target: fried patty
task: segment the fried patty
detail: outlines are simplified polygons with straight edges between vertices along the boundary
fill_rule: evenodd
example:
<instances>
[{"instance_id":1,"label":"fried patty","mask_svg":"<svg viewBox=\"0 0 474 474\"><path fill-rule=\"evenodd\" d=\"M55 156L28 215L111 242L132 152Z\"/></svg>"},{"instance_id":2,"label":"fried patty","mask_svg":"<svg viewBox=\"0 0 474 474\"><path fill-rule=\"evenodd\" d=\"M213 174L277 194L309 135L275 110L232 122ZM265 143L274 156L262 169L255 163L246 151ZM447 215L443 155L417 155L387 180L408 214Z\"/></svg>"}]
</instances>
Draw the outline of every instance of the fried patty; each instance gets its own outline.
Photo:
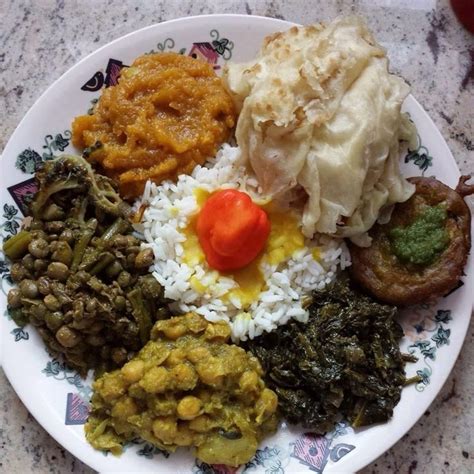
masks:
<instances>
[{"instance_id":1,"label":"fried patty","mask_svg":"<svg viewBox=\"0 0 474 474\"><path fill-rule=\"evenodd\" d=\"M359 247L351 243L349 245L352 261L351 272L353 278L365 289L381 301L400 306L421 303L447 294L457 286L462 275L471 244L470 226L471 216L469 208L463 198L474 193L474 185L467 185L466 182L471 176L461 176L455 191L434 178L414 177L407 179L416 185L416 192L408 201L396 205L389 222L383 225L377 224L371 229L372 245L366 248ZM432 207L441 205L447 210L447 218L444 225L449 237L449 242L446 247L434 262L426 267L401 262L393 253L388 235L391 229L409 226L428 205Z\"/></svg>"}]
</instances>

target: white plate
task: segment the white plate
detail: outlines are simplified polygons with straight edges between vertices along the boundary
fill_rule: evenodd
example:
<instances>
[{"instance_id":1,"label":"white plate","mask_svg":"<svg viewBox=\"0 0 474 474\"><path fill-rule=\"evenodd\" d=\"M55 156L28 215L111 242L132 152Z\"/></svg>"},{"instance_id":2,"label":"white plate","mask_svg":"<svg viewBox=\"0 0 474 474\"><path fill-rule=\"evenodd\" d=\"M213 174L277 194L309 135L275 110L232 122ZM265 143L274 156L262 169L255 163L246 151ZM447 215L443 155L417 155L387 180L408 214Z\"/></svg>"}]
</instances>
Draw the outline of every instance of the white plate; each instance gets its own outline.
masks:
<instances>
[{"instance_id":1,"label":"white plate","mask_svg":"<svg viewBox=\"0 0 474 474\"><path fill-rule=\"evenodd\" d=\"M31 175L37 162L65 152L74 152L70 142L70 125L74 116L85 113L100 93L97 88L106 84L113 84L121 65L129 65L137 56L150 51L172 50L199 56L214 64L217 71L226 60L243 61L253 58L265 36L276 31L287 29L291 23L274 19L239 15L212 15L180 19L148 27L121 38L100 49L77 64L52 85L32 107L15 131L5 149L1 162L0 208L1 212L0 229L3 238L16 232L22 217L20 208L21 196L31 190ZM262 445L253 461L242 469L249 472L264 471L277 474L296 472L351 472L362 468L388 449L406 433L429 406L447 378L456 360L468 327L473 297L473 262L469 259L463 286L449 296L440 300L437 306L422 306L408 310L402 321L406 334L401 348L417 355L420 362L408 366L408 376L417 372L424 377L423 383L406 388L390 422L355 431L341 423L335 431L321 438L308 435L297 429L282 429ZM222 466L213 468L197 463L186 450L167 456L145 443L129 447L120 458L94 451L85 441L83 427L90 388L79 376L48 356L39 337L32 327L19 328L8 318L5 295L8 290L8 267L0 253L0 305L2 329L0 333L1 353L5 373L20 398L40 424L62 445L85 463L101 472L113 471L174 473L235 472ZM418 149L402 159L404 172L407 176L421 174L434 175L452 187L456 185L459 172L447 145L432 121L413 97L409 95L404 106L417 126L420 140Z\"/></svg>"}]
</instances>

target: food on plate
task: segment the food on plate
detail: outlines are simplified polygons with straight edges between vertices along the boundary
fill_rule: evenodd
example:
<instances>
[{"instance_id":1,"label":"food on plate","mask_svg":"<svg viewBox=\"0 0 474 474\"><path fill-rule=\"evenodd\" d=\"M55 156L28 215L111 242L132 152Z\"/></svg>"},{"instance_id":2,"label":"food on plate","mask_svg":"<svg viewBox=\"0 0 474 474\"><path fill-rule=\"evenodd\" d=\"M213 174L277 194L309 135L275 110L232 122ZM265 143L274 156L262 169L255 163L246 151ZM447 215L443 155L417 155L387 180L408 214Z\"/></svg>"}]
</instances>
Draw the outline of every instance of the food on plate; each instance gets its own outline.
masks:
<instances>
[{"instance_id":1,"label":"food on plate","mask_svg":"<svg viewBox=\"0 0 474 474\"><path fill-rule=\"evenodd\" d=\"M9 312L20 327L29 322L37 328L49 351L57 356L62 355L67 364L84 376L91 367L100 371L122 366L148 341L151 328L157 318L168 317L170 313L166 306L161 286L147 271L154 257L150 250L140 250L140 242L132 233L133 229L127 218L128 205L122 202L109 178L95 174L85 159L73 156L64 156L45 163L36 175L39 188L30 205L31 217L22 230L4 243L3 250L12 261L11 276L17 286L8 293Z\"/></svg>"},{"instance_id":2,"label":"food on plate","mask_svg":"<svg viewBox=\"0 0 474 474\"><path fill-rule=\"evenodd\" d=\"M402 103L409 92L409 87L402 79L388 72L388 59L360 17L338 18L328 25L297 27L267 37L255 60L242 64L228 64L224 77L240 111L236 131L236 140L242 151L242 160L251 166L266 195L286 201L301 198L301 189L306 194L302 223L304 236L311 237L317 232L351 238L359 244L368 245L369 241L365 233L376 221L382 208L409 199L415 188L403 178L399 169L399 141L414 138L414 127L400 110Z\"/></svg>"},{"instance_id":3,"label":"food on plate","mask_svg":"<svg viewBox=\"0 0 474 474\"><path fill-rule=\"evenodd\" d=\"M207 262L211 268L222 271L237 270L246 266L255 259L264 247L269 236L271 226L266 212L252 201L251 197L246 193L233 189L225 189L216 192L206 200L197 218L196 229L200 244L206 256Z\"/></svg>"},{"instance_id":4,"label":"food on plate","mask_svg":"<svg viewBox=\"0 0 474 474\"><path fill-rule=\"evenodd\" d=\"M386 421L391 418L394 408L399 401L402 388L407 383L404 367L406 361L416 361L412 357L400 353L399 344L403 334L402 327L394 320L398 310L394 306L383 305L360 293L350 285L348 276L343 274L329 287L314 293L309 308L309 321L305 324L294 321L248 343L247 347L258 357L264 369L266 383L278 394L279 412L291 423L298 423L314 432L323 434L332 429L341 418L349 421L354 428Z\"/></svg>"},{"instance_id":5,"label":"food on plate","mask_svg":"<svg viewBox=\"0 0 474 474\"><path fill-rule=\"evenodd\" d=\"M191 172L197 164L201 164L214 155L220 145L228 139L235 122L235 112L231 97L209 63L172 52L143 55L137 58L130 67L122 70L118 84L105 89L90 115L77 116L72 124L73 142L76 147L83 148L89 160L101 166L106 174L118 182L122 197L129 199L140 196L147 180L158 182L168 179L175 179L179 174Z\"/></svg>"},{"instance_id":6,"label":"food on plate","mask_svg":"<svg viewBox=\"0 0 474 474\"><path fill-rule=\"evenodd\" d=\"M75 212L78 217L83 218L88 204L94 205L97 213L101 212L113 216L122 217L129 212L129 205L123 202L111 180L99 174L95 173L89 163L80 156L65 155L58 159L47 162L36 172L35 177L38 185L38 189L30 206L31 215L35 218L51 221L57 219L63 218L65 213L72 206L76 206ZM74 202L68 199L77 194L78 199Z\"/></svg>"},{"instance_id":7,"label":"food on plate","mask_svg":"<svg viewBox=\"0 0 474 474\"><path fill-rule=\"evenodd\" d=\"M398 305L422 302L451 291L459 282L470 247L470 214L463 198L474 191L464 175L454 191L433 178L403 178L399 169L400 142L413 140L415 129L400 107L410 90L404 81L388 72L388 58L360 18L348 17L330 23L290 29L266 38L257 59L245 64L227 64L223 82L208 63L175 53L146 54L122 70L118 84L105 89L90 115L75 117L72 142L83 150L83 157L65 156L44 162L35 174L38 187L21 230L2 245L5 255L12 261L11 276L16 285L8 294L9 314L21 326L29 322L36 327L50 352L83 375L95 368L91 413L84 430L92 447L120 455L126 444L140 437L155 448L171 452L189 446L203 463L236 466L249 462L263 437L276 431L279 417L322 435L345 418L354 428L390 420L404 385L421 379L405 377L405 363L417 359L399 351L403 330L396 320ZM239 113L234 143L232 134Z\"/></svg>"},{"instance_id":8,"label":"food on plate","mask_svg":"<svg viewBox=\"0 0 474 474\"><path fill-rule=\"evenodd\" d=\"M370 231L372 242L371 247L363 248L352 245L350 247L352 262L351 272L354 279L379 300L398 305L407 305L426 302L434 298L445 295L454 289L459 284L471 245L471 217L469 208L463 198L474 193L474 185L466 185L469 176L462 176L455 191L434 178L418 177L409 178L410 182L416 186L416 192L407 202L395 205L389 222L385 224L376 224Z\"/></svg>"},{"instance_id":9,"label":"food on plate","mask_svg":"<svg viewBox=\"0 0 474 474\"><path fill-rule=\"evenodd\" d=\"M301 232L301 213L296 209L282 209L260 191L255 177L248 173L241 161L239 148L226 145L211 162L204 166L197 166L191 175L181 175L176 183L147 184L142 201L146 206L141 223L135 226L145 239L144 249L151 249L156 257L151 271L164 289L164 296L174 301L170 308L177 312L196 312L212 322L222 320L230 324L234 342L255 337L294 318L304 322L308 316L301 299L315 289L320 289L335 279L338 269L349 265L349 254L343 241L324 236L309 240ZM225 204L242 204L260 220L265 213L270 223L270 232L267 238L267 224L260 230L252 245L266 238L262 251L242 269L230 270L228 266L218 268L228 271L218 271L206 262L207 241L201 248L199 232L200 219L218 196L225 197ZM238 215L231 212L221 217L224 230L230 238L229 249L233 244L234 232L242 224L243 212ZM252 248L252 258L258 249ZM248 196L241 201L242 192ZM236 236L235 246L241 244Z\"/></svg>"},{"instance_id":10,"label":"food on plate","mask_svg":"<svg viewBox=\"0 0 474 474\"><path fill-rule=\"evenodd\" d=\"M277 395L266 387L262 379L262 369L257 359L240 347L227 343L231 332L226 322L209 323L199 315L190 313L186 315L157 322L153 328L151 341L130 361L119 370L102 375L94 384L94 394L92 398L92 411L85 428L88 441L96 448L119 454L124 443L138 436L157 447L167 451L174 451L181 446L193 447L198 458L209 464L224 464L236 467L249 461L255 453L259 442L265 435L276 431Z\"/></svg>"}]
</instances>

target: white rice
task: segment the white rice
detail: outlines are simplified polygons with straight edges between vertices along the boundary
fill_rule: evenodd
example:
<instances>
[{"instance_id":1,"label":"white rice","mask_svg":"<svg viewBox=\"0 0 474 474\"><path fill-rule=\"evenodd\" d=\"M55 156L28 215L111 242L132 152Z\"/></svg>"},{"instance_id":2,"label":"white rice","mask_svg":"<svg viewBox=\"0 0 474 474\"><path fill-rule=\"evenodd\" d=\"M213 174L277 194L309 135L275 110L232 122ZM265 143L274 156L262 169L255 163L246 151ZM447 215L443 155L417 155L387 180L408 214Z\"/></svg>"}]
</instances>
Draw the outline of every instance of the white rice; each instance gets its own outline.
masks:
<instances>
[{"instance_id":1,"label":"white rice","mask_svg":"<svg viewBox=\"0 0 474 474\"><path fill-rule=\"evenodd\" d=\"M233 341L251 339L286 323L292 318L303 322L307 322L308 314L302 306L302 298L316 289L321 289L333 281L339 268L343 269L350 265L350 256L345 244L339 240L323 236L307 242L304 248L295 252L288 260L278 265L262 264L260 268L267 284L257 300L244 310L239 298L233 295L224 299L225 295L238 285L233 279L209 268L206 263L190 267L183 260L184 249L182 244L186 239L183 232L190 220L200 210L193 192L198 188L211 192L223 188L236 188L249 194L257 201L265 199L256 179L248 174L240 161L240 152L238 148L225 145L214 159L205 166L197 166L191 175L181 175L176 183L164 182L158 186L151 182L146 184L141 203L148 204L141 224L136 226L136 230L142 234L146 242L142 246L154 249L155 262L151 269L153 275L164 288L166 297L175 301L171 306L173 310L181 312L195 311L211 322L222 320L230 323ZM191 280L194 276L206 289L205 293L194 291ZM314 259L312 251L316 245L319 249L319 261Z\"/></svg>"}]
</instances>

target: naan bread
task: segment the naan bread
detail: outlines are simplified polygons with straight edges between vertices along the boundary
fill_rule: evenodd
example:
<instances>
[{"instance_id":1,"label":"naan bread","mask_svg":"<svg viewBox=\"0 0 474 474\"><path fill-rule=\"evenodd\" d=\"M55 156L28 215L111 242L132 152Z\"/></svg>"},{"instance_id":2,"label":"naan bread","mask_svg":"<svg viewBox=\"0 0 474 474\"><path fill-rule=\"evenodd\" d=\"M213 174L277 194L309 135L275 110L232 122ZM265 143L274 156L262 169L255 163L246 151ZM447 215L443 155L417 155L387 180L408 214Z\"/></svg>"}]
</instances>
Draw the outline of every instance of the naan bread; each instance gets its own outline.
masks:
<instances>
[{"instance_id":1,"label":"naan bread","mask_svg":"<svg viewBox=\"0 0 474 474\"><path fill-rule=\"evenodd\" d=\"M409 87L401 78L388 73L388 62L383 48L378 45L362 20L356 17L339 18L327 26L295 27L267 38L255 61L245 64L229 64L223 74L240 112L236 133L237 142L242 151L242 159L249 163L265 193L272 197L283 198L296 187L303 187L308 196L303 215L303 233L310 238L317 232L352 238L360 244L369 245L365 233L375 222L382 208L409 199L415 188L401 176L398 165L400 140L409 138L414 129L400 110L403 101L409 92Z\"/></svg>"}]
</instances>

